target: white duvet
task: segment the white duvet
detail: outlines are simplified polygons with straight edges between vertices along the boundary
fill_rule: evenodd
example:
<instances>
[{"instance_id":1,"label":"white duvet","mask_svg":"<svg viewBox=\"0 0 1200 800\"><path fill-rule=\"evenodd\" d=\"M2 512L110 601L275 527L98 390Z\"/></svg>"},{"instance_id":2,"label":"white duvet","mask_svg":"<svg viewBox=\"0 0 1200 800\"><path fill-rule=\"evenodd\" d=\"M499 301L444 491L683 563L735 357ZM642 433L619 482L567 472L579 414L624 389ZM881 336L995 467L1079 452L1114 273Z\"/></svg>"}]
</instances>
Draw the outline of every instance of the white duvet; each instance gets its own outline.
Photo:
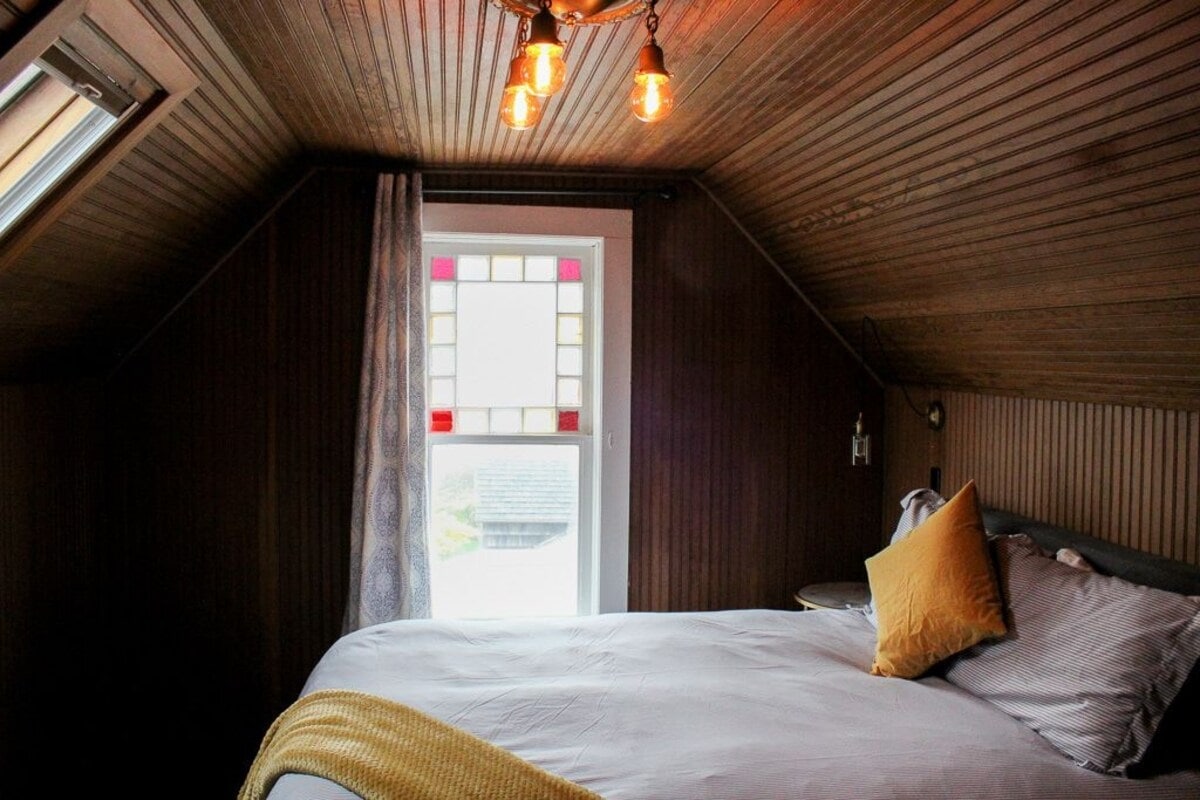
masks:
<instances>
[{"instance_id":1,"label":"white duvet","mask_svg":"<svg viewBox=\"0 0 1200 800\"><path fill-rule=\"evenodd\" d=\"M1033 732L997 709L936 677L910 681L868 675L876 633L859 611L748 611L616 615L577 618L478 622L408 621L375 626L347 636L334 645L314 670L304 691L350 687L403 702L458 726L613 800L707 800L967 798L1200 798L1200 773L1182 773L1143 782L1104 776L1077 767ZM335 785L312 777L286 776L275 787L268 800L324 800L356 797Z\"/></svg>"}]
</instances>

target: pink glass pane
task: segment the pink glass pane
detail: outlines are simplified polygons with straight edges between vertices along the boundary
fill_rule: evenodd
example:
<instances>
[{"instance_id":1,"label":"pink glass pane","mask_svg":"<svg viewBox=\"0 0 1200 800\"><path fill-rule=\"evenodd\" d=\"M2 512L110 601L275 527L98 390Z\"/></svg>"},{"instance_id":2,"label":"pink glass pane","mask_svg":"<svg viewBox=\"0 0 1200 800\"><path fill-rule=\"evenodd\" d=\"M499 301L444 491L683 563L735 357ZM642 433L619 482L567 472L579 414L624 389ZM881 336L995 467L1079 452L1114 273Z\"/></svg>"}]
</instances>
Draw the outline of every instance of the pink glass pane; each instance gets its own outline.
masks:
<instances>
[{"instance_id":1,"label":"pink glass pane","mask_svg":"<svg viewBox=\"0 0 1200 800\"><path fill-rule=\"evenodd\" d=\"M431 432L442 433L448 433L453 431L453 410L431 410L431 423L430 428Z\"/></svg>"},{"instance_id":2,"label":"pink glass pane","mask_svg":"<svg viewBox=\"0 0 1200 800\"><path fill-rule=\"evenodd\" d=\"M431 267L431 279L437 281L451 281L455 280L455 263L453 257L433 257Z\"/></svg>"},{"instance_id":3,"label":"pink glass pane","mask_svg":"<svg viewBox=\"0 0 1200 800\"><path fill-rule=\"evenodd\" d=\"M558 413L558 431L563 432L579 432L579 411L564 411L560 410Z\"/></svg>"},{"instance_id":4,"label":"pink glass pane","mask_svg":"<svg viewBox=\"0 0 1200 800\"><path fill-rule=\"evenodd\" d=\"M581 261L577 259L560 258L558 264L558 281L581 281Z\"/></svg>"}]
</instances>

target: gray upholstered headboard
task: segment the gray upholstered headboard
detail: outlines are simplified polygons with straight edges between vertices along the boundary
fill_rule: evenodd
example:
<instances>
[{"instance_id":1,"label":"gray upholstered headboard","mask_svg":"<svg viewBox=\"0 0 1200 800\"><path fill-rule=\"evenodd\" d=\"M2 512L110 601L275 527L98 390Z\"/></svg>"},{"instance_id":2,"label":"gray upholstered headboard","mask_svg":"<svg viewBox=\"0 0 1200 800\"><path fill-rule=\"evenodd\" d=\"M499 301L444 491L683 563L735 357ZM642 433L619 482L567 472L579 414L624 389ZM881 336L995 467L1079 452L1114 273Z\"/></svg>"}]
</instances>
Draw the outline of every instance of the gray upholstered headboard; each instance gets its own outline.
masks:
<instances>
[{"instance_id":1,"label":"gray upholstered headboard","mask_svg":"<svg viewBox=\"0 0 1200 800\"><path fill-rule=\"evenodd\" d=\"M1101 572L1121 577L1132 582L1189 595L1200 595L1200 567L1187 564L1101 540L1085 534L1043 523L1002 510L986 508L982 511L985 527L990 533L1001 534L1026 533L1045 549L1052 551L1065 547L1073 548L1079 552Z\"/></svg>"}]
</instances>

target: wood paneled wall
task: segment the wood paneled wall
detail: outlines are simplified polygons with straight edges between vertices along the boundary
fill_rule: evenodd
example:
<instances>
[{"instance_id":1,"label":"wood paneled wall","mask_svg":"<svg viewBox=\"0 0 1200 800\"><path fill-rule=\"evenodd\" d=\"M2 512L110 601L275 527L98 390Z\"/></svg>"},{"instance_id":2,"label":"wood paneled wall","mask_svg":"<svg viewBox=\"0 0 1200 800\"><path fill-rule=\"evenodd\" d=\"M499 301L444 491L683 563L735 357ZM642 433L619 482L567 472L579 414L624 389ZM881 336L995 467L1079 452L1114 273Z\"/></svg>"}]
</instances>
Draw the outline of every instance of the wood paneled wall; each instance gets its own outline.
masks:
<instances>
[{"instance_id":1,"label":"wood paneled wall","mask_svg":"<svg viewBox=\"0 0 1200 800\"><path fill-rule=\"evenodd\" d=\"M97 386L80 384L0 386L0 796L17 796L30 785L35 765L44 763L45 752L62 752L63 715L69 715L74 737L87 742L95 733L96 701L100 694L99 672L104 665L102 621L105 603L98 589L98 531L101 517L99 488L101 443L99 434ZM71 756L81 768L93 766L91 749L81 748Z\"/></svg>"},{"instance_id":2,"label":"wood paneled wall","mask_svg":"<svg viewBox=\"0 0 1200 800\"><path fill-rule=\"evenodd\" d=\"M909 489L922 484L931 464L943 467L943 492L951 492L974 477L984 503L1094 535L1100 538L1194 564L1200 564L1200 412L949 392L940 395L947 411L947 425L940 434L922 430L895 390L889 390L887 410L889 459L884 525L893 524L899 512L896 502Z\"/></svg>"},{"instance_id":3,"label":"wood paneled wall","mask_svg":"<svg viewBox=\"0 0 1200 800\"><path fill-rule=\"evenodd\" d=\"M704 192L689 182L676 200L645 199L635 216L630 589L630 609L659 611L755 607L793 608L792 592L809 581L864 578L862 560L874 550L882 469L850 467L850 437L856 413L865 401L868 421L877 428L881 418L881 391L861 378L856 362Z\"/></svg>"},{"instance_id":4,"label":"wood paneled wall","mask_svg":"<svg viewBox=\"0 0 1200 800\"><path fill-rule=\"evenodd\" d=\"M129 748L145 757L187 754L187 761L204 767L189 778L205 789L195 796L232 797L269 722L297 693L320 653L339 635L347 567L345 532L349 521L355 416L375 177L364 173L317 173L245 241L108 383L109 416L117 427L109 468L117 483L112 538L122 554L112 577L127 632L127 660L116 670L127 677Z\"/></svg>"}]
</instances>

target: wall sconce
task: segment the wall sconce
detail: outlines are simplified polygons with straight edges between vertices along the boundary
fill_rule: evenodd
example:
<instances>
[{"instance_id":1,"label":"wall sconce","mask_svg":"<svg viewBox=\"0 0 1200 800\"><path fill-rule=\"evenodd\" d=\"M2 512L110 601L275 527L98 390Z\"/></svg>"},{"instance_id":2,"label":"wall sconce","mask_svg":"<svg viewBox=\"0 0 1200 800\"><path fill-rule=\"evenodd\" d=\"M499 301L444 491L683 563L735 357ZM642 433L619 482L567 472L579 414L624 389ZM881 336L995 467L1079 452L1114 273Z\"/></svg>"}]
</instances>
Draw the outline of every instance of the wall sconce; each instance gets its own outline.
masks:
<instances>
[{"instance_id":1,"label":"wall sconce","mask_svg":"<svg viewBox=\"0 0 1200 800\"><path fill-rule=\"evenodd\" d=\"M865 433L865 428L863 418L863 412L860 411L854 427L854 434L852 438L852 466L871 465L870 442L870 435Z\"/></svg>"},{"instance_id":2,"label":"wall sconce","mask_svg":"<svg viewBox=\"0 0 1200 800\"><path fill-rule=\"evenodd\" d=\"M938 399L928 403L923 411L914 403L904 384L898 383L907 403L917 416L923 418L931 430L939 431L944 428L946 420L946 412L943 404ZM854 433L852 439L852 466L870 465L870 435L866 433L861 410L854 425ZM896 374L889 362L875 321L867 315L862 318L860 337L860 357L866 365L865 350L866 332L869 325L881 355L891 374Z\"/></svg>"}]
</instances>

